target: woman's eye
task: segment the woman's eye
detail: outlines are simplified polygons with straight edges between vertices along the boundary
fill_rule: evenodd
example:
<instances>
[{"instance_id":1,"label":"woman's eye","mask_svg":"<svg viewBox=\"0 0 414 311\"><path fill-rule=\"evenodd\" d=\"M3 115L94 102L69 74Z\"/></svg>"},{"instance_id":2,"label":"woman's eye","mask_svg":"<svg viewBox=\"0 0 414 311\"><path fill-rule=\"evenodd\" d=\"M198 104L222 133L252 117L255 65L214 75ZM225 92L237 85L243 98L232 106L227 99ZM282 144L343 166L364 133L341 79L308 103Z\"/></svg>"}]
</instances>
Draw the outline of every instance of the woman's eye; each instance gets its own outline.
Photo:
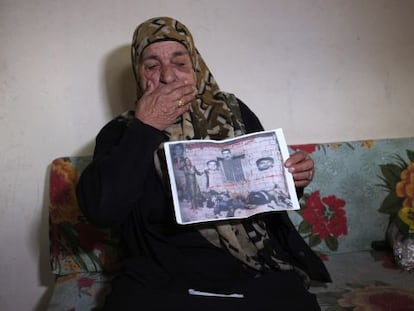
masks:
<instances>
[{"instance_id":1,"label":"woman's eye","mask_svg":"<svg viewBox=\"0 0 414 311\"><path fill-rule=\"evenodd\" d=\"M154 70L159 66L156 64L149 64L145 66L145 69L149 71Z\"/></svg>"},{"instance_id":2,"label":"woman's eye","mask_svg":"<svg viewBox=\"0 0 414 311\"><path fill-rule=\"evenodd\" d=\"M175 66L179 68L185 68L189 67L189 64L186 62L179 62L175 63Z\"/></svg>"}]
</instances>

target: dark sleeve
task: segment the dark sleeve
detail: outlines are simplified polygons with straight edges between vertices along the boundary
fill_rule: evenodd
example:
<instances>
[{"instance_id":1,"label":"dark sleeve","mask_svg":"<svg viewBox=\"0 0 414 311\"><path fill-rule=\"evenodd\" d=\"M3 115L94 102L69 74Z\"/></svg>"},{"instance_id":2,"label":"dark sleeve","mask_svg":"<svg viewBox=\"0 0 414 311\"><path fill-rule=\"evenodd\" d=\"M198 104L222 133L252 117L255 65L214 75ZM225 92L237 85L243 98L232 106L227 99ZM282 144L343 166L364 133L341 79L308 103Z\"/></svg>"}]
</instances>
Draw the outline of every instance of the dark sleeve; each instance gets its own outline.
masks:
<instances>
[{"instance_id":1,"label":"dark sleeve","mask_svg":"<svg viewBox=\"0 0 414 311\"><path fill-rule=\"evenodd\" d=\"M242 118L244 122L246 130L246 133L251 133L261 131L265 130L264 129L258 118L250 109L250 108L239 99L238 100ZM300 188L296 188L296 191L298 198L302 197L304 191L303 187L298 187Z\"/></svg>"},{"instance_id":2,"label":"dark sleeve","mask_svg":"<svg viewBox=\"0 0 414 311\"><path fill-rule=\"evenodd\" d=\"M78 203L81 209L91 222L103 226L116 225L122 223L143 193L144 185L147 175L154 166L154 152L162 142L168 138L160 131L143 123L136 119L129 124L124 120L115 119L107 124L100 132L96 139L96 145L93 160L83 172L80 178L77 188Z\"/></svg>"},{"instance_id":3,"label":"dark sleeve","mask_svg":"<svg viewBox=\"0 0 414 311\"><path fill-rule=\"evenodd\" d=\"M265 130L264 129L257 116L251 111L249 107L240 100L238 99L241 115L246 129L246 133L250 133L257 132Z\"/></svg>"}]
</instances>

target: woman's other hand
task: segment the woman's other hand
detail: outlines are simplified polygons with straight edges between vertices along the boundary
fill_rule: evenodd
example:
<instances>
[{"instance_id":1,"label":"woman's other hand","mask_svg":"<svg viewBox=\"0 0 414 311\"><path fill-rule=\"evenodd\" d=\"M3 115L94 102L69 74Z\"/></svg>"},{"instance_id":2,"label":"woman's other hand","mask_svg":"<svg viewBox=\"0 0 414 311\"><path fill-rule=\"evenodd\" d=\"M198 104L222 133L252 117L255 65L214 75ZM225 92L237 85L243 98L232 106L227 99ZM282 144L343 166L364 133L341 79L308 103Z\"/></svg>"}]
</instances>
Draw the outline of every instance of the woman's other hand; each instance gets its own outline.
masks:
<instances>
[{"instance_id":1,"label":"woman's other hand","mask_svg":"<svg viewBox=\"0 0 414 311\"><path fill-rule=\"evenodd\" d=\"M288 158L285 163L285 167L292 173L294 181L296 187L306 187L311 181L313 177L314 171L314 162L308 153L304 151L297 151Z\"/></svg>"}]
</instances>

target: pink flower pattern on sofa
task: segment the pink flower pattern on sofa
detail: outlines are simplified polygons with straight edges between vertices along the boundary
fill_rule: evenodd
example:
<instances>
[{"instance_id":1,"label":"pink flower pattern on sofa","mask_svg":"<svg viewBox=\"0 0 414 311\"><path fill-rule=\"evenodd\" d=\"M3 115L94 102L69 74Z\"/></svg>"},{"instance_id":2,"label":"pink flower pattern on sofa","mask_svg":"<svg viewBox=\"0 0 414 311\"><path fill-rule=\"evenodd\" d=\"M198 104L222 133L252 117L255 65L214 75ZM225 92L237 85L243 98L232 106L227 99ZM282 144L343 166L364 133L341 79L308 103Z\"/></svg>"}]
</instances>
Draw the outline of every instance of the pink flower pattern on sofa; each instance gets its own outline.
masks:
<instances>
[{"instance_id":1,"label":"pink flower pattern on sofa","mask_svg":"<svg viewBox=\"0 0 414 311\"><path fill-rule=\"evenodd\" d=\"M299 230L308 241L311 246L315 246L323 241L324 241L330 250L335 251L338 247L338 237L347 234L347 221L345 209L344 210L345 201L333 195L321 198L320 195L320 191L313 191L310 195L306 195L305 201L305 205L300 212L303 220L299 225Z\"/></svg>"}]
</instances>

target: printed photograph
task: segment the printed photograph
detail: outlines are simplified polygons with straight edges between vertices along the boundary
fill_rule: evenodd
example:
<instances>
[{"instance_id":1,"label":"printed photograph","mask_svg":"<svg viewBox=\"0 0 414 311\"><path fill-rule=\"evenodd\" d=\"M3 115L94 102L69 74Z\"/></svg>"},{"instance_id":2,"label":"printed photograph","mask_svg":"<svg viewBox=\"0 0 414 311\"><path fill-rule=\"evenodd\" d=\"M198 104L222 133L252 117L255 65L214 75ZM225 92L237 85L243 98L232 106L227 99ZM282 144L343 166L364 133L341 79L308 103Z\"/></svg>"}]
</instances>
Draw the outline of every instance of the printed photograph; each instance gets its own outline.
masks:
<instances>
[{"instance_id":1,"label":"printed photograph","mask_svg":"<svg viewBox=\"0 0 414 311\"><path fill-rule=\"evenodd\" d=\"M177 224L185 224L239 218L245 218L259 213L299 209L298 202L292 176L284 167L283 163L289 155L286 143L281 129L267 131L245 135L223 141L199 140L169 142L164 145Z\"/></svg>"}]
</instances>

